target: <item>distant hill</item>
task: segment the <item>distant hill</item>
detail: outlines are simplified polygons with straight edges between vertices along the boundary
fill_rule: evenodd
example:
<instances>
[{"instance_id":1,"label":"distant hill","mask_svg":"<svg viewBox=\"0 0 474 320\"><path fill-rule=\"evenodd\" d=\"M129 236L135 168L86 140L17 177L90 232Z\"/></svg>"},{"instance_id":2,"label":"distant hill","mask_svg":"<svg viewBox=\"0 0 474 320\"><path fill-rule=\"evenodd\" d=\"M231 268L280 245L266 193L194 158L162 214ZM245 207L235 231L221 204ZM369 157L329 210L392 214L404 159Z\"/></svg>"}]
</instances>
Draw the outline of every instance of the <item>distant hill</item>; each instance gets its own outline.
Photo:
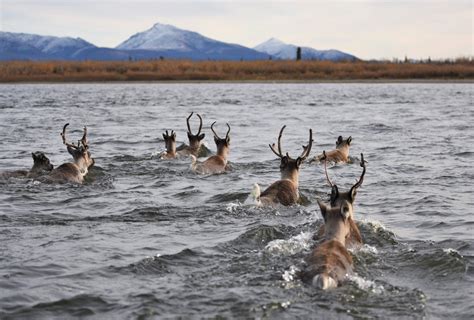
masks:
<instances>
[{"instance_id":1,"label":"distant hill","mask_svg":"<svg viewBox=\"0 0 474 320\"><path fill-rule=\"evenodd\" d=\"M271 38L265 42L258 45L253 49L269 55L276 59L293 60L296 58L297 45L287 44L275 38ZM318 60L341 61L351 61L358 60L358 58L350 54L341 51L335 50L318 50L313 48L307 47L301 47L302 55L302 60Z\"/></svg>"}]
</instances>

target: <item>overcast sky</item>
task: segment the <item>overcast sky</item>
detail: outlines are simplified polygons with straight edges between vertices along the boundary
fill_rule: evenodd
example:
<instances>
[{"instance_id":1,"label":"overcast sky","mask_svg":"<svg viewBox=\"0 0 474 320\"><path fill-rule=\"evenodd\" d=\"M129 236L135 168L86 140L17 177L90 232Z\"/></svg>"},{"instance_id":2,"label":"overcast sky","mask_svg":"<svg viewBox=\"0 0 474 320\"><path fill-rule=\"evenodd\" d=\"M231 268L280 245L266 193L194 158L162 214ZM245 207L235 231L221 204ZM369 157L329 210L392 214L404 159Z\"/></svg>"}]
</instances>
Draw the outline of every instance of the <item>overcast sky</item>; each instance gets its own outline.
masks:
<instances>
[{"instance_id":1,"label":"overcast sky","mask_svg":"<svg viewBox=\"0 0 474 320\"><path fill-rule=\"evenodd\" d=\"M474 13L472 0L364 0L262 1L258 0L214 1L110 0L0 0L0 30L5 31L31 33L45 35L80 37L99 46L114 47L132 35L150 28L156 22L171 24L177 27L194 31L218 40L253 47L269 38L274 37L288 43L320 49L338 49L355 55L363 59L402 58L406 55L411 58L442 58L474 55L473 47Z\"/></svg>"}]
</instances>

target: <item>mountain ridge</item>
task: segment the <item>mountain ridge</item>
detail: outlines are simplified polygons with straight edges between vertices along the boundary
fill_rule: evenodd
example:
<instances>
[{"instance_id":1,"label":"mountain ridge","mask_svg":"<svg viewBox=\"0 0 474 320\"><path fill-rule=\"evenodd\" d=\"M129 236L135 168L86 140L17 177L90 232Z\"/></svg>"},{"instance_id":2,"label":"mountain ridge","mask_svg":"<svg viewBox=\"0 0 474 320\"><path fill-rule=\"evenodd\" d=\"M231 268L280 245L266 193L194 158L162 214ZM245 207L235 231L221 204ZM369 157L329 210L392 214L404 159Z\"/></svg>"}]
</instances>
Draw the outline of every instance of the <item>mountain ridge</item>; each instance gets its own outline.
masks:
<instances>
[{"instance_id":1,"label":"mountain ridge","mask_svg":"<svg viewBox=\"0 0 474 320\"><path fill-rule=\"evenodd\" d=\"M155 23L151 28L134 34L114 48L99 47L81 38L49 36L25 33L17 33L0 31L0 60L93 60L112 61L162 59L218 60L257 60L280 59L291 59L292 54L296 55L296 46L284 43L274 37L252 49L238 44L224 42L207 37L197 32L183 29L167 24ZM348 60L348 57L355 57L337 50L317 50L312 48L302 47L303 59L334 60Z\"/></svg>"}]
</instances>

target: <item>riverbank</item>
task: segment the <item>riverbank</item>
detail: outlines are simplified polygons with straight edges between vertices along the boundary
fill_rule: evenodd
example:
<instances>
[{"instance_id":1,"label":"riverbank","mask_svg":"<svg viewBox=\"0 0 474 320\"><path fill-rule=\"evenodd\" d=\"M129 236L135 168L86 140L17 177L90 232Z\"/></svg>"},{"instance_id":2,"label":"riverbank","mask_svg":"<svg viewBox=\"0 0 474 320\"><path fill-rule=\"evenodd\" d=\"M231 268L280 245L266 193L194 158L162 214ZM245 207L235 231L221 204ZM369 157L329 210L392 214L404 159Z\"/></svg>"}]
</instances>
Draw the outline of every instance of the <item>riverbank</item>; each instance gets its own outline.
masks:
<instances>
[{"instance_id":1,"label":"riverbank","mask_svg":"<svg viewBox=\"0 0 474 320\"><path fill-rule=\"evenodd\" d=\"M267 81L290 82L321 82L344 81L351 82L370 81L393 82L419 81L423 82L432 81L474 81L474 62L467 60L460 60L452 62L405 63L383 62L362 62L294 61L195 61L173 60L154 60L152 61L137 61L115 62L89 61L78 62L62 61L31 62L27 61L0 62L0 82L4 83L31 82L86 82L131 81L248 81L263 82Z\"/></svg>"}]
</instances>

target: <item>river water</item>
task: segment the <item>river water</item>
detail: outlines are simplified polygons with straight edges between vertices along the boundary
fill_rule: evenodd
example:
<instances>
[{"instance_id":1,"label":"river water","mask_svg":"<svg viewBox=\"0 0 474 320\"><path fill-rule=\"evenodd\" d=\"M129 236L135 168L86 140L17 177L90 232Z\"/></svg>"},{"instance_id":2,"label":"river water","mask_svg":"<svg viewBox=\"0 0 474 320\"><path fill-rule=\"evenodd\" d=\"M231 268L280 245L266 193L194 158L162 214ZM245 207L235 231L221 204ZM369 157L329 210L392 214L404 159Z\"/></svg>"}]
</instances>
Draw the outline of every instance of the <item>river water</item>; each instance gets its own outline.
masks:
<instances>
[{"instance_id":1,"label":"river water","mask_svg":"<svg viewBox=\"0 0 474 320\"><path fill-rule=\"evenodd\" d=\"M32 151L43 151L56 166L71 160L58 134L68 121L70 140L80 139L83 125L88 125L90 149L96 163L84 185L48 184L28 179L0 180L0 319L94 318L98 319L199 318L224 317L228 318L323 319L365 318L430 318L471 319L474 315L474 227L473 208L474 113L472 84L437 83L429 84L269 84L241 83L169 84L154 83L0 85L0 171L30 168ZM255 208L247 198L255 181L264 188L279 178L279 162L269 148L283 124L287 125L282 141L284 151L296 156L307 142L309 127L313 129L314 141L312 155L334 148L337 136L352 136L351 164L330 166L328 172L342 190L348 189L362 173L358 161L361 151L368 162L366 178L356 198L355 215L366 245L352 252L356 271L340 288L323 292L302 283L297 276L305 257L316 244L312 236L322 222L316 199L327 200L330 190L326 183L323 166L305 163L300 171L300 190L306 204L270 209ZM179 142L187 142L185 117L192 111L202 114L207 147L215 149L209 125L217 119L217 130L224 135L227 121L231 126L231 171L223 175L199 176L190 172L190 160L160 161L156 155L165 148L161 135L165 129L175 129ZM190 119L194 131L198 125L197 118Z\"/></svg>"}]
</instances>

